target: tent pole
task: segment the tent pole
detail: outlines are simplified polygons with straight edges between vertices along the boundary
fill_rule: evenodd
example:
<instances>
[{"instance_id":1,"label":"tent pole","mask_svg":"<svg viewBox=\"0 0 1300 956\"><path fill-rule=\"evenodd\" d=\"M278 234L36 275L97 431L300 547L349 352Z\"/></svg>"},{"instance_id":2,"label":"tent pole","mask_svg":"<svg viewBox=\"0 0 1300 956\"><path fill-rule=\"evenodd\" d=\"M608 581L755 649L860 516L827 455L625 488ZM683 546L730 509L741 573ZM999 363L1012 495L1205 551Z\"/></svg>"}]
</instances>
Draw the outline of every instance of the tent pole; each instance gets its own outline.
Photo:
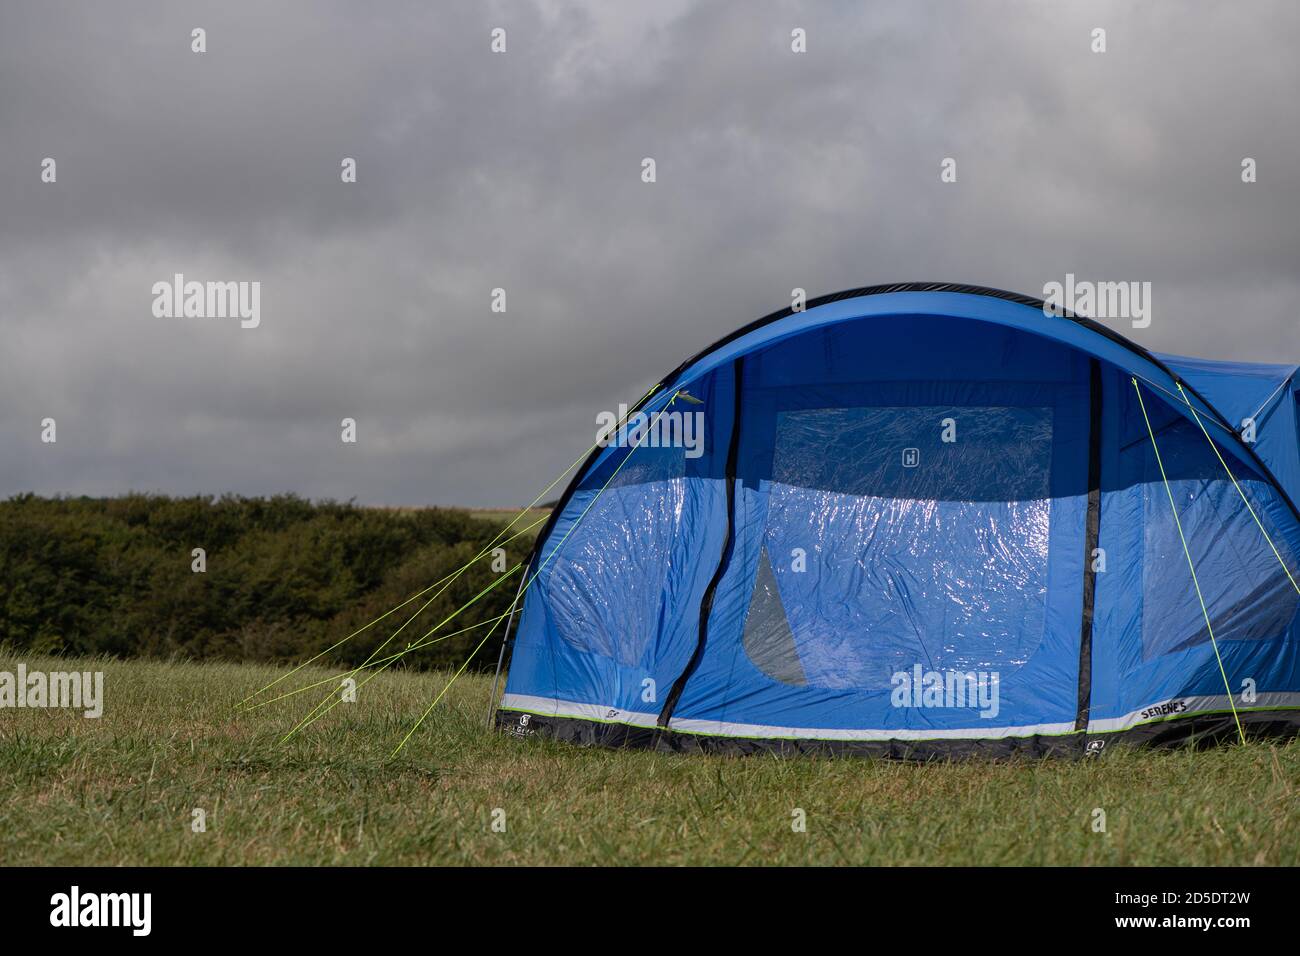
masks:
<instances>
[{"instance_id":1,"label":"tent pole","mask_svg":"<svg viewBox=\"0 0 1300 956\"><path fill-rule=\"evenodd\" d=\"M520 584L510 610L510 615L504 630L494 677L491 693L489 699L486 724L486 728L490 731L496 707L497 690L504 659L504 655L514 617L518 608L519 600L527 583L527 567L525 573L521 575Z\"/></svg>"}]
</instances>

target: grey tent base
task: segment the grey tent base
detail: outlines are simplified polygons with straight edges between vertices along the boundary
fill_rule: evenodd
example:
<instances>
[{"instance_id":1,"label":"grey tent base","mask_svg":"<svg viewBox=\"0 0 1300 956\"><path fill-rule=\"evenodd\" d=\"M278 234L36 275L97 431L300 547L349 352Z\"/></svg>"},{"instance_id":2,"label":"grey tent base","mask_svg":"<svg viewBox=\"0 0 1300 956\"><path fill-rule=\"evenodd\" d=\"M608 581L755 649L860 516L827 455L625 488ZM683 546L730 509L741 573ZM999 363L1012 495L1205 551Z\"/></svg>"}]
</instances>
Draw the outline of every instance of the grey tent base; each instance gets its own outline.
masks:
<instances>
[{"instance_id":1,"label":"grey tent base","mask_svg":"<svg viewBox=\"0 0 1300 956\"><path fill-rule=\"evenodd\" d=\"M537 736L581 745L698 754L749 755L760 754L879 758L915 761L1093 756L1117 745L1164 748L1188 746L1202 748L1237 741L1237 728L1231 713L1203 713L1171 718L1109 733L1073 733L1061 735L972 739L851 741L774 738L764 739L701 735L576 718L547 716L503 709L496 713L497 728L510 736L521 738ZM1300 734L1300 710L1249 711L1240 715L1241 726L1249 739L1286 739Z\"/></svg>"}]
</instances>

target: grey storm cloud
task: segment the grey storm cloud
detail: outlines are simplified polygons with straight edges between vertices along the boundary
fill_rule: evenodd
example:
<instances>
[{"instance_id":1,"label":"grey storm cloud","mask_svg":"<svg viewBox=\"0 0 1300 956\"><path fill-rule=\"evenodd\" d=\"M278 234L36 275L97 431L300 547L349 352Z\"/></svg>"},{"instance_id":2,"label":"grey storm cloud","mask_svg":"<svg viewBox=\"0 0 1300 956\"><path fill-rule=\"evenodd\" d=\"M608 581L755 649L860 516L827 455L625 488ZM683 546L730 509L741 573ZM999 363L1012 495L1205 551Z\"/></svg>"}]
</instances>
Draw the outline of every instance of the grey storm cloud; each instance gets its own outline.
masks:
<instances>
[{"instance_id":1,"label":"grey storm cloud","mask_svg":"<svg viewBox=\"0 0 1300 956\"><path fill-rule=\"evenodd\" d=\"M1070 271L1082 278L1152 282L1154 320L1147 330L1115 326L1150 348L1246 360L1300 360L1294 304L1300 300L1299 10L1294 3L899 2L895 3L313 3L5 3L0 6L0 369L0 493L295 493L381 504L506 505L527 502L594 440L597 411L635 400L660 375L731 329L787 304L794 286L816 295L865 284L921 279L980 283L1035 294ZM153 316L151 285L180 272L189 279L261 282L261 324ZM341 418L358 420L359 444L339 442ZM942 158L958 160L958 183L939 183ZM357 159L358 183L340 183L342 157ZM58 421L58 444L39 442L44 417ZM1241 184L1240 162L1255 157L1260 181ZM790 53L790 30L806 29L808 53ZM508 53L489 51L492 28L507 30ZM1090 52L1092 28L1107 29L1108 52ZM39 181L45 156L57 160L58 183ZM507 289L508 312L489 311L494 287ZM192 28L207 30L207 53L190 52ZM642 158L656 159L658 182L641 182Z\"/></svg>"}]
</instances>

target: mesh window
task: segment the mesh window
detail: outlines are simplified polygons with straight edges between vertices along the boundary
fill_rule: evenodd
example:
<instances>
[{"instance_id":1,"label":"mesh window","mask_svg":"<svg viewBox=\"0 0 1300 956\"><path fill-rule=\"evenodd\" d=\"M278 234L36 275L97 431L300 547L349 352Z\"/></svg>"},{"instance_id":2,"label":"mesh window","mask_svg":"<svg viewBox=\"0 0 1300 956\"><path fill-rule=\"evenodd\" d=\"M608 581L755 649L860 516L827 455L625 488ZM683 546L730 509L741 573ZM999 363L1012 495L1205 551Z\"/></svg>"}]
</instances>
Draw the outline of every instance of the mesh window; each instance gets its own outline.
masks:
<instances>
[{"instance_id":1,"label":"mesh window","mask_svg":"<svg viewBox=\"0 0 1300 956\"><path fill-rule=\"evenodd\" d=\"M780 413L762 549L744 629L744 649L754 665L776 681L828 688L886 689L893 674L919 663L928 669L999 670L1004 676L1028 660L1042 639L1047 585L1053 411L1046 407L966 407L910 406L813 409ZM947 418L953 442L942 441Z\"/></svg>"},{"instance_id":2,"label":"mesh window","mask_svg":"<svg viewBox=\"0 0 1300 956\"><path fill-rule=\"evenodd\" d=\"M1143 660L1209 643L1210 637L1169 501L1171 492L1178 509L1182 530L1218 642L1277 638L1286 633L1297 610L1297 592L1197 425L1180 420L1159 432L1157 439L1170 484L1168 493L1149 443L1139 446L1145 457L1142 491L1144 539L1143 568L1142 644ZM1242 480L1240 485L1293 574L1298 566L1294 551L1264 505L1276 493L1259 480Z\"/></svg>"}]
</instances>

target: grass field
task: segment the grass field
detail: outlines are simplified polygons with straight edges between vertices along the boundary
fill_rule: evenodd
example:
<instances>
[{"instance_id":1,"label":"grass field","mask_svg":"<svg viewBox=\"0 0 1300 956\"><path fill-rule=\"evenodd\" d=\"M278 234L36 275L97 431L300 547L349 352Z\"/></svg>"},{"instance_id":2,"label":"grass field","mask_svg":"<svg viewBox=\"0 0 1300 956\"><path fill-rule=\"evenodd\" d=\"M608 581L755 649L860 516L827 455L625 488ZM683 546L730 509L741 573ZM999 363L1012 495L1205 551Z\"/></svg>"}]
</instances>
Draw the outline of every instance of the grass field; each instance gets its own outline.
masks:
<instances>
[{"instance_id":1,"label":"grass field","mask_svg":"<svg viewBox=\"0 0 1300 956\"><path fill-rule=\"evenodd\" d=\"M285 745L277 742L309 708L310 692L253 712L236 714L237 701L285 671L238 665L23 659L29 670L104 670L105 712L96 720L65 710L0 710L0 862L8 864L1136 864L1165 866L1300 863L1300 745L1248 744L1201 752L1110 751L1094 761L914 765L854 760L702 757L583 749L544 741L510 739L483 729L490 677L469 675L459 680L395 762L388 755L447 679L439 674L386 673ZM206 811L207 832L191 832L194 809ZM806 833L792 831L793 809L806 811ZM1093 832L1094 808L1106 813L1106 833ZM496 808L504 810L505 833L491 828ZM0 670L16 671L17 658L0 655ZM306 670L281 685L296 687Z\"/></svg>"}]
</instances>

